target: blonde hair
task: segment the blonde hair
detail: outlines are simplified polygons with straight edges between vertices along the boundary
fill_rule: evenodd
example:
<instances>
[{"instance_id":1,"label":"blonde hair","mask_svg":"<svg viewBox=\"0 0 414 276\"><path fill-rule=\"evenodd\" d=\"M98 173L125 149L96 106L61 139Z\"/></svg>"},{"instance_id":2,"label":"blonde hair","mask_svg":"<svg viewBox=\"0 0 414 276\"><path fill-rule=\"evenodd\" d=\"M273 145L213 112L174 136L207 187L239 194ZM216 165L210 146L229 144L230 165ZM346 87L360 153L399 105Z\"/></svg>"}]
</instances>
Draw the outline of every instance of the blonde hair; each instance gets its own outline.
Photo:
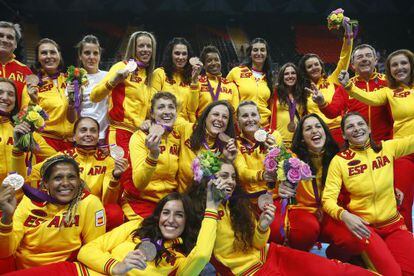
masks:
<instances>
[{"instance_id":1,"label":"blonde hair","mask_svg":"<svg viewBox=\"0 0 414 276\"><path fill-rule=\"evenodd\" d=\"M156 54L156 40L153 34L150 33L145 31L139 31L132 33L129 39L126 51L124 56L124 60L128 61L130 59L136 59L136 49L137 47L136 42L138 38L142 36L146 36L150 38L152 45L152 54L149 65L146 69L147 78L146 79L146 84L148 87L151 85L153 72L155 68Z\"/></svg>"}]
</instances>

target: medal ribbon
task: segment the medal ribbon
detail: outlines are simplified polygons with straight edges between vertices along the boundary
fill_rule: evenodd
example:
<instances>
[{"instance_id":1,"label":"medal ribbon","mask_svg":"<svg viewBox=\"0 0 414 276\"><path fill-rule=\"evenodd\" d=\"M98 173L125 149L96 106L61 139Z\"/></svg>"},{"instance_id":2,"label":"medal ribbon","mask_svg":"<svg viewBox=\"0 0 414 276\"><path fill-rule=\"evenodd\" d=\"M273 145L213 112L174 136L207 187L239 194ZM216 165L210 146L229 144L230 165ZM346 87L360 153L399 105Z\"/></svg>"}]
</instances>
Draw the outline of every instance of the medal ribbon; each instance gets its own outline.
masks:
<instances>
[{"instance_id":1,"label":"medal ribbon","mask_svg":"<svg viewBox=\"0 0 414 276\"><path fill-rule=\"evenodd\" d=\"M210 82L207 77L207 83L211 97L212 97L213 101L214 102L218 101L219 96L221 91L221 78L219 78L218 84L216 90L216 92L214 92L214 90L210 83Z\"/></svg>"}]
</instances>

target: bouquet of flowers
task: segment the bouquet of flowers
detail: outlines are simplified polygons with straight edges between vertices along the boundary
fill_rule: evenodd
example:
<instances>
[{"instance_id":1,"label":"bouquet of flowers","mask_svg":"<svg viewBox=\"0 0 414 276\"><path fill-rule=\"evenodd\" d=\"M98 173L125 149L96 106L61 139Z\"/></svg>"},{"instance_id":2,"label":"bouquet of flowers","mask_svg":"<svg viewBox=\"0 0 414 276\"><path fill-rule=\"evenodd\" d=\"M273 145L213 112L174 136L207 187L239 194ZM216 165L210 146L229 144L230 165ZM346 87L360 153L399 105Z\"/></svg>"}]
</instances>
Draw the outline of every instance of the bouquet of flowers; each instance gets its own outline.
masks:
<instances>
[{"instance_id":1,"label":"bouquet of flowers","mask_svg":"<svg viewBox=\"0 0 414 276\"><path fill-rule=\"evenodd\" d=\"M47 113L38 105L30 105L26 107L13 117L14 123L18 125L26 121L31 127L32 131L36 130L43 131L45 126L45 122L48 118ZM23 151L28 151L32 152L39 147L33 138L33 132L28 132L30 133L25 134L20 137L15 142L16 147Z\"/></svg>"},{"instance_id":2,"label":"bouquet of flowers","mask_svg":"<svg viewBox=\"0 0 414 276\"><path fill-rule=\"evenodd\" d=\"M300 180L307 180L312 178L312 173L309 165L297 158L292 156L292 154L286 150L286 149L283 145L280 147L273 147L268 153L265 158L264 162L265 170L271 173L277 174L277 180L282 181L288 181L296 186ZM294 198L289 199L289 204L295 204L295 198Z\"/></svg>"},{"instance_id":3,"label":"bouquet of flowers","mask_svg":"<svg viewBox=\"0 0 414 276\"><path fill-rule=\"evenodd\" d=\"M327 18L328 28L330 30L339 30L341 26L343 26L345 30L345 34L349 40L351 38L351 34L353 29L355 28L353 36L355 39L358 29L357 30L358 25L358 21L356 20L352 20L348 17L344 17L344 10L340 8L337 9L331 12Z\"/></svg>"},{"instance_id":4,"label":"bouquet of flowers","mask_svg":"<svg viewBox=\"0 0 414 276\"><path fill-rule=\"evenodd\" d=\"M87 85L88 81L87 76L87 72L85 69L76 67L72 66L68 67L67 74L67 83L73 84L74 88L74 90L72 91L68 91L68 97L70 102L74 102L74 107L78 114L80 114L81 96L81 90L83 86Z\"/></svg>"}]
</instances>

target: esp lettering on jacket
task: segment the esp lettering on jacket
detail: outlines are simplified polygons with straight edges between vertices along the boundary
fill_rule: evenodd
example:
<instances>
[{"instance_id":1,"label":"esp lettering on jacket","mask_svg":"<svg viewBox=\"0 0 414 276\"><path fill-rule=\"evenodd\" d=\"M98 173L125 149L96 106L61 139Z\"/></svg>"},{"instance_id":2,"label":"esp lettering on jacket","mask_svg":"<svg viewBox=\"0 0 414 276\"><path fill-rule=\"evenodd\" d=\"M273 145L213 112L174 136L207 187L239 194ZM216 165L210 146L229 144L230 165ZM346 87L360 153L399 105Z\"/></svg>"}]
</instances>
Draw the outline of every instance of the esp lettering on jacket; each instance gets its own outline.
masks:
<instances>
[{"instance_id":1,"label":"esp lettering on jacket","mask_svg":"<svg viewBox=\"0 0 414 276\"><path fill-rule=\"evenodd\" d=\"M409 91L404 91L404 89L403 88L400 88L393 90L393 97L398 98L405 98L411 94L411 91L407 90Z\"/></svg>"},{"instance_id":2,"label":"esp lettering on jacket","mask_svg":"<svg viewBox=\"0 0 414 276\"><path fill-rule=\"evenodd\" d=\"M69 224L66 223L64 219L64 215L60 216L61 215L57 215L48 223L47 227L50 228L52 227L59 228L61 227L68 228L75 226L79 226L79 215L75 215L74 220ZM46 222L47 220L43 218L38 217L31 215L29 215L23 224L26 227L33 228L37 227L41 224Z\"/></svg>"},{"instance_id":3,"label":"esp lettering on jacket","mask_svg":"<svg viewBox=\"0 0 414 276\"><path fill-rule=\"evenodd\" d=\"M178 156L179 149L178 145L174 144L171 146L170 147L169 152L170 154ZM160 154L161 154L166 150L166 146L165 145L161 145L159 146L160 150Z\"/></svg>"},{"instance_id":4,"label":"esp lettering on jacket","mask_svg":"<svg viewBox=\"0 0 414 276\"><path fill-rule=\"evenodd\" d=\"M381 168L391 163L388 157L386 156L377 156L372 162L372 170L380 169ZM358 164L360 165L348 167L348 172L349 176L360 175L358 174L363 174L368 167L368 165L366 164Z\"/></svg>"},{"instance_id":5,"label":"esp lettering on jacket","mask_svg":"<svg viewBox=\"0 0 414 276\"><path fill-rule=\"evenodd\" d=\"M91 167L88 172L87 175L98 175L105 174L108 167L104 166L94 165L96 166ZM82 167L80 167L80 173L83 173L84 168Z\"/></svg>"},{"instance_id":6,"label":"esp lettering on jacket","mask_svg":"<svg viewBox=\"0 0 414 276\"><path fill-rule=\"evenodd\" d=\"M39 87L39 91L37 92L41 93L46 92L52 90L52 89L54 86L53 82L49 82L43 85L44 86ZM61 82L60 89L65 89L67 85L66 84L64 81L62 84Z\"/></svg>"},{"instance_id":7,"label":"esp lettering on jacket","mask_svg":"<svg viewBox=\"0 0 414 276\"><path fill-rule=\"evenodd\" d=\"M24 77L23 73L19 71L13 72L11 72L9 76L3 76L1 69L0 72L0 77L4 77L8 79L12 80L16 82L20 82L23 83L24 81Z\"/></svg>"}]
</instances>

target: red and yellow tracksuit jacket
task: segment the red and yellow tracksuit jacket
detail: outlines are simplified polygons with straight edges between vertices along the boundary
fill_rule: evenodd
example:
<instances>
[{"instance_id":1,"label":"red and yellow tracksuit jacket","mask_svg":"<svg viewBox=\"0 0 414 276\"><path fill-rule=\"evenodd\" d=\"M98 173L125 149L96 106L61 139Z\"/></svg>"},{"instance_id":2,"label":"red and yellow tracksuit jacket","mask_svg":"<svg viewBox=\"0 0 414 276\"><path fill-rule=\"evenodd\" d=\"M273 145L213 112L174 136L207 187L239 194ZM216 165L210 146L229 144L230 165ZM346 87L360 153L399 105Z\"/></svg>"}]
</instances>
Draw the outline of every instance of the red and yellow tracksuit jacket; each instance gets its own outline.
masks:
<instances>
[{"instance_id":1,"label":"red and yellow tracksuit jacket","mask_svg":"<svg viewBox=\"0 0 414 276\"><path fill-rule=\"evenodd\" d=\"M269 124L269 120L271 115L271 111L268 107L268 101L270 97L271 92L267 84L265 74L260 80L256 80L251 70L246 66L239 66L232 69L228 74L226 78L230 81L234 81L238 87L239 93L240 101L251 100L257 103L259 111L261 118L261 124L264 128Z\"/></svg>"},{"instance_id":2,"label":"red and yellow tracksuit jacket","mask_svg":"<svg viewBox=\"0 0 414 276\"><path fill-rule=\"evenodd\" d=\"M219 218L217 228L217 236L215 241L213 254L216 260L226 267L230 269L233 274L238 275L252 275L261 268L266 261L267 251L266 244L270 234L270 228L265 232L260 231L256 225L253 238L253 246L249 251L244 252L234 247L238 242L235 238L235 233L232 227L229 206L220 205L218 213Z\"/></svg>"},{"instance_id":3,"label":"red and yellow tracksuit jacket","mask_svg":"<svg viewBox=\"0 0 414 276\"><path fill-rule=\"evenodd\" d=\"M353 38L349 44L347 39L344 38L339 60L335 70L332 74L327 77L321 77L316 85L325 98L325 102L329 103L331 102L337 86L339 86L338 78L339 74L342 70L348 70L349 65L352 52ZM340 127L341 117L338 117L334 119L330 119L325 116L319 109L318 105L312 101L312 95L309 95L307 103L308 113L315 113L319 115L324 121L330 129L335 129Z\"/></svg>"},{"instance_id":4,"label":"red and yellow tracksuit jacket","mask_svg":"<svg viewBox=\"0 0 414 276\"><path fill-rule=\"evenodd\" d=\"M216 94L216 93L220 92L217 100L225 100L229 102L229 104L233 106L234 110L236 110L238 106L239 102L239 94L237 86L233 82L226 79L220 76L215 76L208 73L199 77L198 86L191 86L192 92L198 95L198 102L196 114L197 119L202 113L207 106L214 101L213 97L211 94L210 89L208 83L210 83L212 89L212 93ZM220 82L220 91L217 91Z\"/></svg>"},{"instance_id":5,"label":"red and yellow tracksuit jacket","mask_svg":"<svg viewBox=\"0 0 414 276\"><path fill-rule=\"evenodd\" d=\"M265 171L263 162L267 154L267 150L264 146L254 143L246 138L242 133L237 139L238 153L235 160L235 166L238 172L241 183L244 189L248 193L253 193L262 191L267 189L267 185L263 178L263 174ZM269 133L274 137L277 145L282 145L282 138L278 131L271 130ZM277 192L274 194L277 195Z\"/></svg>"},{"instance_id":6,"label":"red and yellow tracksuit jacket","mask_svg":"<svg viewBox=\"0 0 414 276\"><path fill-rule=\"evenodd\" d=\"M130 73L126 79L113 88L108 82L115 76L118 71L126 66L126 61L121 61L112 66L108 73L100 83L94 87L90 95L91 102L99 102L109 95L108 115L111 128L117 128L126 130L132 133L136 131L141 124L146 118L149 113L151 105L151 99L156 89L146 85L146 77L147 79L145 68L139 68L134 73Z\"/></svg>"},{"instance_id":7,"label":"red and yellow tracksuit jacket","mask_svg":"<svg viewBox=\"0 0 414 276\"><path fill-rule=\"evenodd\" d=\"M78 162L80 170L80 176L82 180L84 180L91 194L96 196L101 199L104 205L111 203L116 203L119 197L120 190L120 186L117 180L114 179L112 174L115 164L114 160L106 153L99 149L86 150L81 148L73 148L73 149L60 152L53 156L64 154L71 156ZM23 176L26 176L26 168L24 158L24 156L17 150L13 151L12 159L13 169ZM44 161L33 166L31 174L25 178L27 182L31 182L31 186L37 188L41 179L40 170L46 159Z\"/></svg>"},{"instance_id":8,"label":"red and yellow tracksuit jacket","mask_svg":"<svg viewBox=\"0 0 414 276\"><path fill-rule=\"evenodd\" d=\"M132 135L129 143L133 185L129 185L125 186L126 192L129 196L150 201L156 203L165 196L172 192L177 190L177 184L178 160L180 149L180 143L181 135L175 129L162 137L159 147L160 151L159 158L155 160L149 156L150 152L145 145L146 133L140 130Z\"/></svg>"},{"instance_id":9,"label":"red and yellow tracksuit jacket","mask_svg":"<svg viewBox=\"0 0 414 276\"><path fill-rule=\"evenodd\" d=\"M367 120L372 132L372 138L376 141L387 140L392 139L392 135L393 121L389 106L382 106L380 107L370 106L360 101L349 96L343 87L339 86L336 90L331 102L319 108L327 118L333 119L347 112L357 111ZM350 81L357 87L367 92L375 92L380 89L387 86L387 82L384 75L374 72L368 81L365 80L358 76L353 77Z\"/></svg>"},{"instance_id":10,"label":"red and yellow tracksuit jacket","mask_svg":"<svg viewBox=\"0 0 414 276\"><path fill-rule=\"evenodd\" d=\"M98 198L90 194L85 194L79 203L74 222L68 225L63 221L64 214L67 211L68 205L57 205L32 201L24 195L14 214L12 224L8 225L0 223L0 258L4 258L14 254L16 259L17 267L19 269L27 268L76 259L77 250L84 244L91 241L105 233L106 218L102 204Z\"/></svg>"},{"instance_id":11,"label":"red and yellow tracksuit jacket","mask_svg":"<svg viewBox=\"0 0 414 276\"><path fill-rule=\"evenodd\" d=\"M178 71L173 73L173 79L169 80L166 76L165 69L161 67L154 70L152 82L152 87L157 91L163 91L170 92L174 94L177 100L178 107L177 114L184 119L190 122L195 122L196 118L195 116L196 108L196 101L192 100L191 96L190 85L183 81L182 74Z\"/></svg>"},{"instance_id":12,"label":"red and yellow tracksuit jacket","mask_svg":"<svg viewBox=\"0 0 414 276\"><path fill-rule=\"evenodd\" d=\"M13 127L11 123L7 117L0 116L0 184L8 174L9 172L13 171L12 163L10 159L14 143L13 138Z\"/></svg>"},{"instance_id":13,"label":"red and yellow tracksuit jacket","mask_svg":"<svg viewBox=\"0 0 414 276\"><path fill-rule=\"evenodd\" d=\"M18 99L18 103L15 104L18 104L20 108L21 107L23 90L26 83L26 79L25 81L27 75L31 75L32 73L28 66L14 59L14 55L13 54L13 58L9 61L4 64L3 65L0 61L0 77L8 79L13 80L17 87Z\"/></svg>"},{"instance_id":14,"label":"red and yellow tracksuit jacket","mask_svg":"<svg viewBox=\"0 0 414 276\"><path fill-rule=\"evenodd\" d=\"M398 88L393 89L386 87L378 90L374 93L367 93L363 90L352 84L347 91L351 97L372 106L379 106L389 104L394 122L393 129L393 134L394 138L401 138L412 134L414 129L414 110L412 107L414 104L414 84L410 87L403 85Z\"/></svg>"},{"instance_id":15,"label":"red and yellow tracksuit jacket","mask_svg":"<svg viewBox=\"0 0 414 276\"><path fill-rule=\"evenodd\" d=\"M164 242L164 246L175 258L168 262L164 256L161 261L156 267L154 261L148 262L145 270L132 269L125 275L198 275L203 269L210 259L216 237L217 221L217 210L207 209L206 210L196 244L188 256L183 255L182 253L173 249L172 245L182 239L168 240ZM91 269L101 273L112 275L112 269L120 262L122 262L129 252L135 250L136 245L142 241L138 238L133 239L131 232L139 228L142 220L134 220L126 223L89 243L82 247L78 255L78 260L89 267Z\"/></svg>"},{"instance_id":16,"label":"red and yellow tracksuit jacket","mask_svg":"<svg viewBox=\"0 0 414 276\"><path fill-rule=\"evenodd\" d=\"M38 98L38 103L44 110L48 114L49 118L46 122L46 125L44 129L40 134L43 136L61 140L62 139L72 138L73 134L73 123L70 123L67 119L68 99L65 93L66 83L66 76L62 73L54 80L52 80L47 77L43 77L43 85L39 87ZM23 92L23 99L22 106L27 106L30 101L26 85Z\"/></svg>"},{"instance_id":17,"label":"red and yellow tracksuit jacket","mask_svg":"<svg viewBox=\"0 0 414 276\"><path fill-rule=\"evenodd\" d=\"M344 210L344 208L338 206L337 201L338 195L342 186L350 193L350 201L347 208L350 212L362 218L373 226L388 224L398 220L400 216L397 210L396 201L394 193L394 159L410 154L414 152L414 137L410 136L405 138L389 140L382 143L382 150L376 154L370 146L364 150L348 149L336 155L332 160L329 169L322 198L323 208L330 216L337 220L341 220L341 215Z\"/></svg>"}]
</instances>

